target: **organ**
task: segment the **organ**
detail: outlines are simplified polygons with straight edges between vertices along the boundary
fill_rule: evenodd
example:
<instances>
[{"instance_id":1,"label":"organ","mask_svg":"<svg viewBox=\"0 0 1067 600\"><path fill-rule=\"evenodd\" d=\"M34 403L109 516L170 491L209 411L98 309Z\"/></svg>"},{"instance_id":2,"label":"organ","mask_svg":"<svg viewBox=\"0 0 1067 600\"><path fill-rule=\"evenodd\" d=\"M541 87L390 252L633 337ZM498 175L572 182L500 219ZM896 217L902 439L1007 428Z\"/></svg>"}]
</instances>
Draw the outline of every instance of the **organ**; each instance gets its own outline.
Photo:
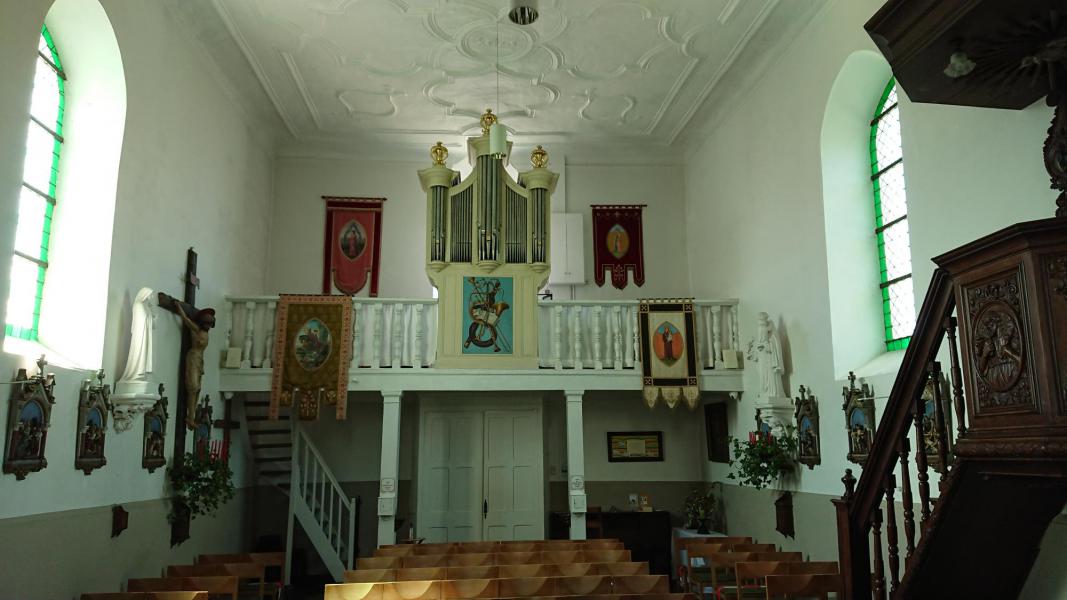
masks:
<instances>
[{"instance_id":1,"label":"organ","mask_svg":"<svg viewBox=\"0 0 1067 600\"><path fill-rule=\"evenodd\" d=\"M430 151L433 165L417 172L427 197L426 272L439 294L438 368L537 368L537 291L546 283L550 269L550 201L559 175L547 169L548 154L540 145L530 154L531 168L514 180L506 170L513 146L509 141L504 155L494 155L490 148L489 127L497 121L489 109L481 118L482 135L467 139L468 158L473 169L467 178L461 180L458 172L446 166L448 151L439 141Z\"/></svg>"}]
</instances>

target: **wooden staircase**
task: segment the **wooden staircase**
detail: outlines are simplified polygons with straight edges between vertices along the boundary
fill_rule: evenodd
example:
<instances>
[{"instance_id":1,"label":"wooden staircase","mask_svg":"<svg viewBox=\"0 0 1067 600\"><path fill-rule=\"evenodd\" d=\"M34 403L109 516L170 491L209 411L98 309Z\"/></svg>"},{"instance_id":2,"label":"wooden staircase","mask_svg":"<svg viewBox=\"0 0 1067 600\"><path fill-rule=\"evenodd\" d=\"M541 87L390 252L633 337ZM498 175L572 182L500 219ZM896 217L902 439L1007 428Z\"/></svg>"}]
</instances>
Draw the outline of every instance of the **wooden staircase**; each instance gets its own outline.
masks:
<instances>
[{"instance_id":1,"label":"wooden staircase","mask_svg":"<svg viewBox=\"0 0 1067 600\"><path fill-rule=\"evenodd\" d=\"M288 494L292 473L292 431L290 418L288 414L279 415L279 420L268 420L269 400L246 396L244 403L245 419L248 429L249 441L255 465L258 482L276 487Z\"/></svg>"},{"instance_id":2,"label":"wooden staircase","mask_svg":"<svg viewBox=\"0 0 1067 600\"><path fill-rule=\"evenodd\" d=\"M1047 527L1067 502L1067 218L1056 218L1017 224L934 259L938 265L858 484L849 469L844 476L845 494L835 501L841 566L846 598L1016 597L1026 580ZM951 402L935 384L923 399L928 379L940 380L942 359L948 358ZM950 404L956 427L949 427L949 410L935 410L933 419L924 417L930 392L936 409ZM931 494L931 479L937 479L938 496ZM945 465L938 473L930 464ZM978 578L977 573L997 574Z\"/></svg>"}]
</instances>

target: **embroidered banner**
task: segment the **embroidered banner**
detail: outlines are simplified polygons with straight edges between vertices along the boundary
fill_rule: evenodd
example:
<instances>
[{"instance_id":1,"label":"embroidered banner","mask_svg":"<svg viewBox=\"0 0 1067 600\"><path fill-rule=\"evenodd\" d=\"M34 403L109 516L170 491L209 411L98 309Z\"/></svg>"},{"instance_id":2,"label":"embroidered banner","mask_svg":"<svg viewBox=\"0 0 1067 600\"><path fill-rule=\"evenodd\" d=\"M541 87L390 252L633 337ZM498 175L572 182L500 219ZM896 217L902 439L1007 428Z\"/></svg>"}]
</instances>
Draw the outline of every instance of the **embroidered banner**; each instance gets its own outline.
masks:
<instances>
[{"instance_id":1,"label":"embroidered banner","mask_svg":"<svg viewBox=\"0 0 1067 600\"><path fill-rule=\"evenodd\" d=\"M666 299L662 300L641 300L639 307L640 348L643 373L643 396L650 409L661 399L671 408L675 407L683 396L690 409L696 409L699 397L694 316L692 299Z\"/></svg>"},{"instance_id":2,"label":"embroidered banner","mask_svg":"<svg viewBox=\"0 0 1067 600\"><path fill-rule=\"evenodd\" d=\"M598 286L603 286L605 279L605 270L610 270L612 286L623 290L627 284L627 270L633 271L633 283L640 287L644 282L643 258L642 210L645 205L592 205L594 254L595 262L595 280Z\"/></svg>"},{"instance_id":3,"label":"embroidered banner","mask_svg":"<svg viewBox=\"0 0 1067 600\"><path fill-rule=\"evenodd\" d=\"M303 420L316 420L321 402L335 405L336 419L344 419L346 415L347 382L351 354L353 319L352 301L347 296L281 295L276 312L275 338L269 419L278 419L280 406L291 406L296 402L298 417Z\"/></svg>"},{"instance_id":4,"label":"embroidered banner","mask_svg":"<svg viewBox=\"0 0 1067 600\"><path fill-rule=\"evenodd\" d=\"M326 220L324 242L323 294L333 294L335 289L342 294L355 295L363 289L369 276L370 282L369 297L377 297L379 277L381 225L384 198L356 198L323 196L326 203Z\"/></svg>"}]
</instances>

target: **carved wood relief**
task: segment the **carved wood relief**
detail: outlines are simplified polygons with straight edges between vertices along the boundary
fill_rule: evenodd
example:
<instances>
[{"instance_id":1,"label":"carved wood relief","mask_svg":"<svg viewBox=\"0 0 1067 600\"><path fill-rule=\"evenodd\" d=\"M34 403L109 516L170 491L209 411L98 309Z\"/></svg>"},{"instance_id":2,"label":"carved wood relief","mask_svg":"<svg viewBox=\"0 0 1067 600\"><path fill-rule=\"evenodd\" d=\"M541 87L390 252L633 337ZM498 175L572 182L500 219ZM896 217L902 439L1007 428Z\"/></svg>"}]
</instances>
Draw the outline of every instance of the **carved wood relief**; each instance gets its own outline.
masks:
<instances>
[{"instance_id":1,"label":"carved wood relief","mask_svg":"<svg viewBox=\"0 0 1067 600\"><path fill-rule=\"evenodd\" d=\"M1061 414L1067 413L1067 254L1048 257L1046 261L1050 292L1049 305L1052 332L1053 362L1056 366L1059 398L1059 406Z\"/></svg>"},{"instance_id":2,"label":"carved wood relief","mask_svg":"<svg viewBox=\"0 0 1067 600\"><path fill-rule=\"evenodd\" d=\"M1028 357L1030 341L1022 321L1022 303L1019 272L1015 272L1005 277L965 289L969 327L971 334L969 353L974 387L977 412L1017 412L1020 408L1036 410Z\"/></svg>"}]
</instances>

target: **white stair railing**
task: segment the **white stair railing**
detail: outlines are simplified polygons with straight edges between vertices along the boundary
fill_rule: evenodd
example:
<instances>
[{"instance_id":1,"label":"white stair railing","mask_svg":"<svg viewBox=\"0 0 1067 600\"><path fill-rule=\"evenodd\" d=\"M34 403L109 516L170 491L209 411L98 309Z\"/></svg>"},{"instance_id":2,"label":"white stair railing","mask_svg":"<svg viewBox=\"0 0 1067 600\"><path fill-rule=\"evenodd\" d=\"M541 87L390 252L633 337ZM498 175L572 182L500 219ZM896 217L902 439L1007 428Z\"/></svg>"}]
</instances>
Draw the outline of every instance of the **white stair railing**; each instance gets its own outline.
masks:
<instances>
[{"instance_id":1,"label":"white stair railing","mask_svg":"<svg viewBox=\"0 0 1067 600\"><path fill-rule=\"evenodd\" d=\"M287 545L287 557L291 557L294 519L299 522L336 581L343 582L344 570L353 568L355 555L355 539L357 515L357 500L348 496L341 487L316 448L299 424L293 424L292 476L290 491L290 509Z\"/></svg>"}]
</instances>

